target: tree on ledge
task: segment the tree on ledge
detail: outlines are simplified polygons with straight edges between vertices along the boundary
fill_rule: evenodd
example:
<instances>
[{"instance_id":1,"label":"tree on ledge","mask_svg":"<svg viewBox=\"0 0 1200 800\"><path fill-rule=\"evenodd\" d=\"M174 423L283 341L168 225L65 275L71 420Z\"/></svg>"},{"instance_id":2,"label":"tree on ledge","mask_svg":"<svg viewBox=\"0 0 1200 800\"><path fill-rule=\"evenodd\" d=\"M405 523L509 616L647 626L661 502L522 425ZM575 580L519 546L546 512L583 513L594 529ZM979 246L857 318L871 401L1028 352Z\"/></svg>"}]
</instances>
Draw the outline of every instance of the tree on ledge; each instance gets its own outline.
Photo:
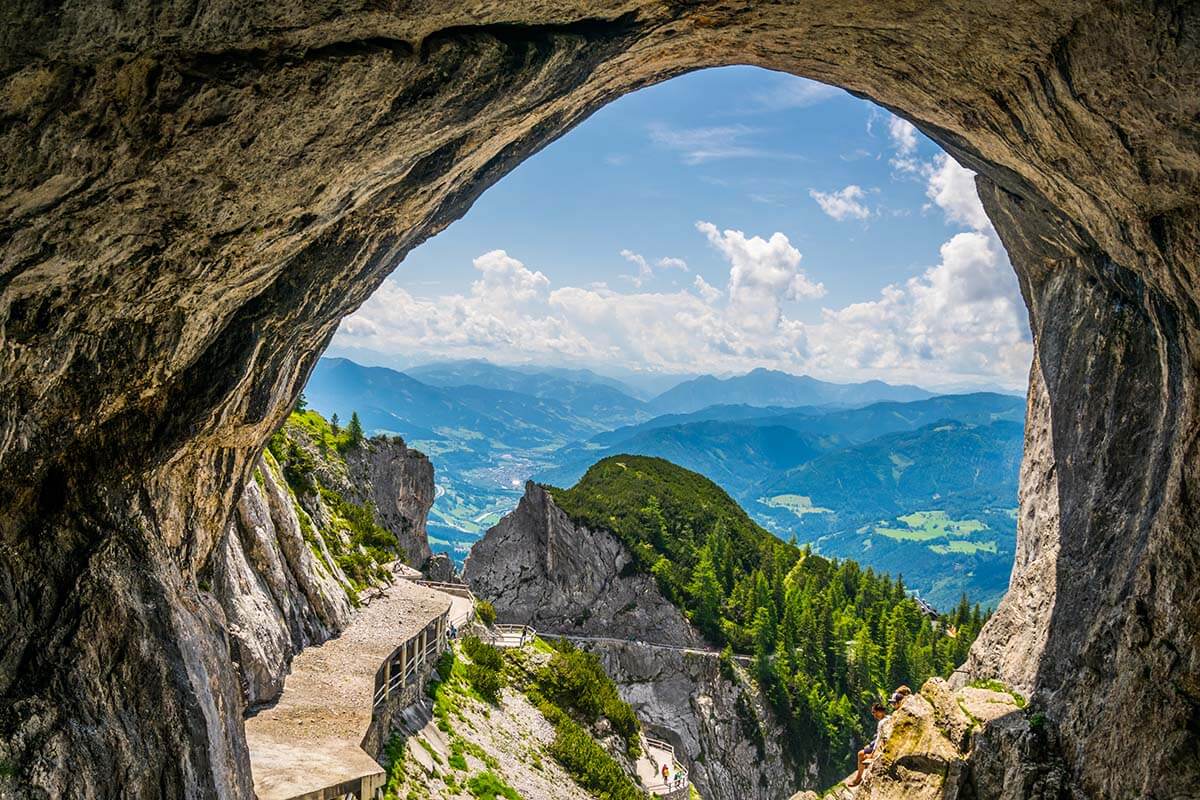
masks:
<instances>
[{"instance_id":1,"label":"tree on ledge","mask_svg":"<svg viewBox=\"0 0 1200 800\"><path fill-rule=\"evenodd\" d=\"M364 439L364 432L359 418L356 411L354 411L347 426L347 431L349 438L349 443L351 447L357 447L361 445Z\"/></svg>"}]
</instances>

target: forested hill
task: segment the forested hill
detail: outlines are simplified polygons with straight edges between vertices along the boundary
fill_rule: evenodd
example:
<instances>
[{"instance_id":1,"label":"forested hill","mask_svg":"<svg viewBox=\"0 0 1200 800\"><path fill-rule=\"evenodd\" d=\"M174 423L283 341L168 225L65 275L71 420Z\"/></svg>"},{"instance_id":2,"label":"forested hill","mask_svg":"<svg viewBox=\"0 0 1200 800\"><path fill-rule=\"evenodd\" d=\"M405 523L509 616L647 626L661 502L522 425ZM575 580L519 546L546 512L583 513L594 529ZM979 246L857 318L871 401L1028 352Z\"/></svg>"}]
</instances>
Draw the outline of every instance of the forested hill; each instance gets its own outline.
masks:
<instances>
[{"instance_id":1,"label":"forested hill","mask_svg":"<svg viewBox=\"0 0 1200 800\"><path fill-rule=\"evenodd\" d=\"M755 675L789 728L791 751L798 765L815 764L825 778L840 778L852 758L853 745L869 731L867 707L900 684L918 686L931 675L947 675L962 662L984 619L977 606L971 610L964 600L956 611L933 623L906 593L901 580L860 568L856 562L829 560L780 540L756 524L729 495L705 477L658 458L618 454L594 464L572 489L550 489L556 504L580 525L612 531L632 550L636 567L655 576L663 591L716 644L756 656Z\"/></svg>"}]
</instances>

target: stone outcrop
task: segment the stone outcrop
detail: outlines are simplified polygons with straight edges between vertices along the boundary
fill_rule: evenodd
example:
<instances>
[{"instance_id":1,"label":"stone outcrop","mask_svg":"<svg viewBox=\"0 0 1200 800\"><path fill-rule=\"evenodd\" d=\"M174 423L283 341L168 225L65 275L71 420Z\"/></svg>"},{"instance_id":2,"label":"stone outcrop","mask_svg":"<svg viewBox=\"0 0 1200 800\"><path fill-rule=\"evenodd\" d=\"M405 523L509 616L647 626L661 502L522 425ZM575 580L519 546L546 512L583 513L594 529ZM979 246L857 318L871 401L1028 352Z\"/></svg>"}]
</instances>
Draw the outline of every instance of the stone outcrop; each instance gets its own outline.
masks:
<instances>
[{"instance_id":1,"label":"stone outcrop","mask_svg":"<svg viewBox=\"0 0 1200 800\"><path fill-rule=\"evenodd\" d=\"M5 3L0 9L0 737L6 784L32 796L249 797L237 685L220 607L199 586L265 441L284 419L339 319L359 305L411 248L461 216L482 190L610 99L698 67L745 63L817 78L870 98L908 118L979 175L977 186L1021 280L1037 353L1019 534L1023 552L1009 593L968 669L1029 688L1062 734L1069 772L1093 797L1188 796L1200 782L1195 721L1200 702L1200 504L1200 146L1197 142L1200 6L1189 0L1027 3L832 0L824 4L563 0L488 4L419 0L400 6L287 2Z\"/></svg>"},{"instance_id":2,"label":"stone outcrop","mask_svg":"<svg viewBox=\"0 0 1200 800\"><path fill-rule=\"evenodd\" d=\"M631 639L677 646L700 646L703 639L681 612L663 596L653 578L634 569L632 555L622 542L607 531L593 531L573 523L543 487L529 481L517 508L498 522L472 547L462 574L476 595L493 601L500 622L528 624L543 632Z\"/></svg>"},{"instance_id":3,"label":"stone outcrop","mask_svg":"<svg viewBox=\"0 0 1200 800\"><path fill-rule=\"evenodd\" d=\"M1072 800L1079 797L1071 790L1069 777L1059 755L1057 740L1041 715L1026 714L1016 696L993 688L964 687L954 691L944 680L934 678L881 723L879 746L858 787L851 788L845 781L819 795L812 790L796 794L791 800L980 800Z\"/></svg>"},{"instance_id":4,"label":"stone outcrop","mask_svg":"<svg viewBox=\"0 0 1200 800\"><path fill-rule=\"evenodd\" d=\"M425 567L432 555L426 529L428 513L435 499L434 468L429 459L418 451L408 448L400 437L374 437L368 441L368 446L349 451L346 455L349 475L347 491L358 502L370 502L381 525L394 533L405 554L405 563L419 569Z\"/></svg>"},{"instance_id":5,"label":"stone outcrop","mask_svg":"<svg viewBox=\"0 0 1200 800\"><path fill-rule=\"evenodd\" d=\"M775 800L794 791L797 771L786 759L780 745L783 730L750 681L736 666L722 670L717 655L681 611L664 597L653 578L634 569L630 550L610 532L578 526L557 506L547 489L530 482L517 508L498 522L472 547L463 574L476 596L492 601L499 621L530 624L541 633L577 636L576 644L597 654L625 698L654 735L669 740L688 762L693 781L707 800Z\"/></svg>"}]
</instances>

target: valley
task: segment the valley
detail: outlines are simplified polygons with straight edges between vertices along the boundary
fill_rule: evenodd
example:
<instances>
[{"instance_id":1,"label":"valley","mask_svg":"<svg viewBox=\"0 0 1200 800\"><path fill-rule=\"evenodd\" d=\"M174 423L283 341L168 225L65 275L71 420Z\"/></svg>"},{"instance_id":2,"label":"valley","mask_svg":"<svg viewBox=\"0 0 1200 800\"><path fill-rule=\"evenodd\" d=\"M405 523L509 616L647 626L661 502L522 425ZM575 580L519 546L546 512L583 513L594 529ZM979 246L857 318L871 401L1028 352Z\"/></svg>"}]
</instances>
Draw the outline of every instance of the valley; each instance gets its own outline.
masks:
<instances>
[{"instance_id":1,"label":"valley","mask_svg":"<svg viewBox=\"0 0 1200 800\"><path fill-rule=\"evenodd\" d=\"M993 609L1005 591L1014 551L1017 476L1023 441L1024 398L993 393L937 395L915 387L881 383L835 384L763 370L728 379L695 378L652 398L620 381L585 370L498 366L485 361L440 362L402 372L337 358L321 359L304 392L315 409L345 419L356 411L369 433L399 435L436 463L437 496L429 515L430 545L461 564L475 541L518 503L527 480L567 489L597 461L619 453L660 457L704 475L726 490L758 523L784 541L793 539L826 556L854 559L883 572L904 576L907 586L936 607L951 607L962 595Z\"/></svg>"}]
</instances>

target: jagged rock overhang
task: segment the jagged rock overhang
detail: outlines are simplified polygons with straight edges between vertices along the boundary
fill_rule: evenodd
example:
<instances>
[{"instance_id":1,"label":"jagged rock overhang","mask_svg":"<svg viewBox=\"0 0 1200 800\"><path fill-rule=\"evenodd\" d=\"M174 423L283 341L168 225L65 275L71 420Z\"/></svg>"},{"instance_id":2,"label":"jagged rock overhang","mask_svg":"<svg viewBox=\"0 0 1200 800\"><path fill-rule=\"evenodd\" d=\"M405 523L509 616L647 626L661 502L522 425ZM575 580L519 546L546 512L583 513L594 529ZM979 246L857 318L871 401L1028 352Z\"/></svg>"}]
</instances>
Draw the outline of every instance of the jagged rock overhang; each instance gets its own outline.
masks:
<instances>
[{"instance_id":1,"label":"jagged rock overhang","mask_svg":"<svg viewBox=\"0 0 1200 800\"><path fill-rule=\"evenodd\" d=\"M408 250L458 217L489 184L600 105L641 86L704 66L744 62L825 80L875 100L911 119L980 174L985 204L1017 266L1038 346L1037 464L1027 464L1020 559L1059 576L1056 592L1031 579L1018 604L1049 631L1020 667L981 656L978 667L1016 669L1058 698L1069 740L1094 741L1112 707L1144 710L1137 729L1079 759L1122 753L1145 770L1095 778L1094 791L1116 795L1186 784L1186 721L1197 701L1193 669L1198 608L1196 522L1197 274L1197 6L1184 2L1027 4L842 2L819 5L646 4L555 2L472 10L448 3L330 13L321 6L258 3L190 8L77 4L53 11L6 5L0 41L3 177L3 368L0 379L0 538L8 554L2 569L5 735L18 765L41 763L47 792L76 764L74 787L102 786L108 768L127 777L129 794L224 795L244 783L244 751L231 716L230 670L193 577L212 552L261 444L281 420L339 319L363 301ZM85 745L69 725L70 707L104 720L129 687L95 685L98 674L146 678L163 697L154 710L131 694L124 705L151 728L175 702L196 736L150 736L143 765L103 756L128 752L129 730L120 726L100 745ZM123 648L105 618L121 618L158 648ZM148 616L155 604L180 611L169 625ZM1094 664L1117 663L1123 677L1108 679ZM1062 520L1034 511L1059 506ZM997 623L993 647L1009 640Z\"/></svg>"}]
</instances>

